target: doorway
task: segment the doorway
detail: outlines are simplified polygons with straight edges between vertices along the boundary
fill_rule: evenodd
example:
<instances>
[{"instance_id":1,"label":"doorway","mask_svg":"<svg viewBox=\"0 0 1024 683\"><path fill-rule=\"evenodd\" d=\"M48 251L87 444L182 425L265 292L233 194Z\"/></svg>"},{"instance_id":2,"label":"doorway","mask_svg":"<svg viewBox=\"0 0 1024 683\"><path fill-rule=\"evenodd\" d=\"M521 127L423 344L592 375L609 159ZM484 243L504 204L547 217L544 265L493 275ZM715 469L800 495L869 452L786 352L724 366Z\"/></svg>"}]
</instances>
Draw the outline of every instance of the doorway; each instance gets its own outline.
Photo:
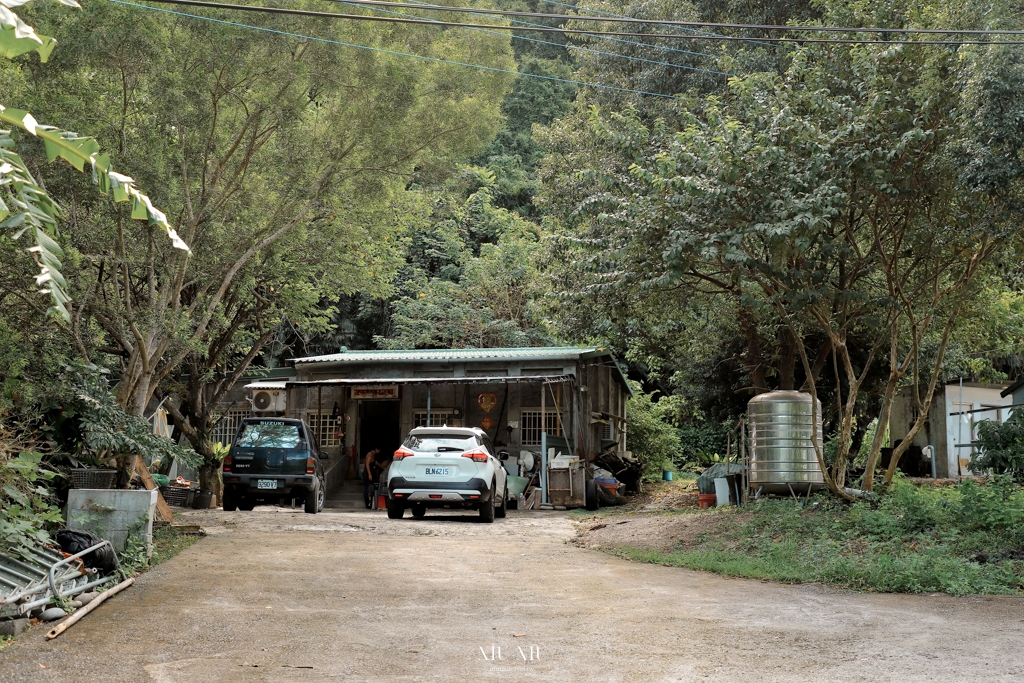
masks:
<instances>
[{"instance_id":1,"label":"doorway","mask_svg":"<svg viewBox=\"0 0 1024 683\"><path fill-rule=\"evenodd\" d=\"M401 445L402 437L400 430L400 408L401 402L397 400L364 400L359 402L358 415L358 437L359 462L361 462L367 452L374 448L379 448L389 456Z\"/></svg>"}]
</instances>

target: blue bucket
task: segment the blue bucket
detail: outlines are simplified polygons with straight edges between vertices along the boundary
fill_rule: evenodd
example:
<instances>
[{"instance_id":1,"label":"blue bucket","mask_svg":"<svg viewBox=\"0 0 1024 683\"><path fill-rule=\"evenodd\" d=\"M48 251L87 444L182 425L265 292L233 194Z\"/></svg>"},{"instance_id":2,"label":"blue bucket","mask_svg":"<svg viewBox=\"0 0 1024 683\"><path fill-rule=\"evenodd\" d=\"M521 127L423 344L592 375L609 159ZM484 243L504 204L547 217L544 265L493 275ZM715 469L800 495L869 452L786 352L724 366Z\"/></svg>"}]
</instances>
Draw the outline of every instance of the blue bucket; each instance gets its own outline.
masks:
<instances>
[{"instance_id":1,"label":"blue bucket","mask_svg":"<svg viewBox=\"0 0 1024 683\"><path fill-rule=\"evenodd\" d=\"M673 481L673 472L670 470L663 470L663 480L669 482Z\"/></svg>"}]
</instances>

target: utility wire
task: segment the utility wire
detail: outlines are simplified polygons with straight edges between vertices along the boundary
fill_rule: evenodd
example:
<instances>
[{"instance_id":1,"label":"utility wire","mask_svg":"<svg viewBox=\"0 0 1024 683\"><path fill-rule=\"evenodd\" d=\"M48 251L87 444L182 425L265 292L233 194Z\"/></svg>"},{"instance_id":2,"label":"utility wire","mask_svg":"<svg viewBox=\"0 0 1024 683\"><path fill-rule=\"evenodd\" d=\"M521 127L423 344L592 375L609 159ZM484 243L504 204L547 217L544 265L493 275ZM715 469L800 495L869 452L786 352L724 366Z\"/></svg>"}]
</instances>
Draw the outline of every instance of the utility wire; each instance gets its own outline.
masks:
<instances>
[{"instance_id":1,"label":"utility wire","mask_svg":"<svg viewBox=\"0 0 1024 683\"><path fill-rule=\"evenodd\" d=\"M441 63L488 71L575 85L655 97L674 99L674 95L644 91L608 85L519 72L493 67L438 58L334 40L241 23L166 9L122 0L107 0L116 4L188 18L294 38L416 59L437 63Z\"/></svg>"},{"instance_id":2,"label":"utility wire","mask_svg":"<svg viewBox=\"0 0 1024 683\"><path fill-rule=\"evenodd\" d=\"M591 8L580 8L577 6L555 0L539 0L546 4L554 6L559 6L572 9L578 12L583 11L598 15L613 17L624 17L625 15L608 12ZM781 46L777 44L759 42L757 39L752 38L748 40L755 44L760 44L769 47L778 48ZM696 33L714 34L708 31L700 31L696 29L684 29ZM667 50L672 48L663 48ZM702 53L693 53L697 55Z\"/></svg>"},{"instance_id":3,"label":"utility wire","mask_svg":"<svg viewBox=\"0 0 1024 683\"><path fill-rule=\"evenodd\" d=\"M618 53L601 51L590 48L571 46L572 48L580 51L594 54L650 64L725 76L731 75L726 72L647 59ZM571 47L561 43L513 35L511 39L560 47ZM375 8L373 11L400 16L422 19L426 18L415 15L383 9ZM468 29L479 32L503 36L507 35L499 31L480 29ZM528 22L521 22L513 20L513 23L530 23ZM344 1L343 4L353 4ZM644 45L640 43L633 43L637 45Z\"/></svg>"},{"instance_id":4,"label":"utility wire","mask_svg":"<svg viewBox=\"0 0 1024 683\"><path fill-rule=\"evenodd\" d=\"M621 43L634 46L653 48L678 53L711 58L716 59L720 56L711 54L662 46L605 36L599 36L604 40ZM544 24L515 20L510 20L510 23L545 28L553 28ZM577 50L585 50L588 48L567 44L564 47ZM410 0L410 2L414 2L419 5L428 5L433 3L424 2L417 0ZM599 53L602 54L613 54L625 57L625 55L618 55L618 53ZM559 46L564 46L560 43L550 43ZM545 14L541 13L544 16L554 16ZM770 45L773 47L779 47L776 45ZM711 72L714 73L723 73L721 72ZM571 7L571 5L565 5Z\"/></svg>"},{"instance_id":5,"label":"utility wire","mask_svg":"<svg viewBox=\"0 0 1024 683\"><path fill-rule=\"evenodd\" d=\"M432 4L420 4L419 8L440 11L495 15L504 17L519 16L581 21L593 21L627 23L696 28L721 28L791 32L797 31L863 33L934 34L1005 35L1024 35L1024 30L946 29L924 29L857 27L836 27L703 22L697 21L647 19L605 13L605 17L591 17L575 14L554 14L494 9L482 9ZM410 7L409 3L393 0L328 0L334 2L371 6Z\"/></svg>"},{"instance_id":6,"label":"utility wire","mask_svg":"<svg viewBox=\"0 0 1024 683\"><path fill-rule=\"evenodd\" d=\"M687 40L713 40L750 42L750 38L735 36L706 35L698 34L688 35L649 33L614 32L559 28L518 27L500 24L479 24L365 15L358 15L260 6L238 5L198 0L148 0L157 3L263 13L306 16L332 19L425 25L462 28L485 28L489 29L568 33L585 35L638 37L647 38L667 38ZM924 45L956 46L963 45L1024 45L1024 41L985 41L963 40L931 41L896 41L849 39L775 38L767 37L759 40L774 42L847 44ZM397 5L407 6L404 2ZM388 3L391 7L397 3ZM357 2L366 0L351 0ZM418 8L423 6L412 5Z\"/></svg>"}]
</instances>

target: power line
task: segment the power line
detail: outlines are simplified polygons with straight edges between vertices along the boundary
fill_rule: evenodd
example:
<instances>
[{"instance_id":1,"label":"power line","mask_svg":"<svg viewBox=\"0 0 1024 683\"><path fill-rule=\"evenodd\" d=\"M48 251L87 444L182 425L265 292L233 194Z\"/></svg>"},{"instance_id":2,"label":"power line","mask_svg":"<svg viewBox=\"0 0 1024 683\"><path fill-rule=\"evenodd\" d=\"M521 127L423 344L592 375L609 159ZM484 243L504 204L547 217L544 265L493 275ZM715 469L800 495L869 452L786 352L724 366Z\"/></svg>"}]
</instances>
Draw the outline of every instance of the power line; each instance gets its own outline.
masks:
<instances>
[{"instance_id":1,"label":"power line","mask_svg":"<svg viewBox=\"0 0 1024 683\"><path fill-rule=\"evenodd\" d=\"M555 0L539 0L546 4L565 7L573 9L579 12L581 9L577 6ZM626 15L617 14L591 8L583 8L582 10L593 14L614 17L623 17ZM761 43L756 39L748 39L751 43L764 45L768 47L778 48L780 45L769 43ZM702 33L713 34L712 32L706 31L700 31L696 29L684 29L697 33Z\"/></svg>"},{"instance_id":2,"label":"power line","mask_svg":"<svg viewBox=\"0 0 1024 683\"><path fill-rule=\"evenodd\" d=\"M651 47L665 51L717 59L718 55L711 54L662 46L605 36L600 36L603 40L641 47ZM544 24L515 20L510 20L510 23L546 28L553 28ZM576 50L584 50L588 49L574 45L568 44L564 46ZM419 5L430 5L431 3L418 0L409 0ZM555 16L543 13L539 14L544 17ZM616 53L603 53L606 54L618 54ZM565 6L572 7L570 4ZM556 4L564 4L562 3L553 3ZM771 47L779 47L774 45ZM563 44L556 44L561 46Z\"/></svg>"},{"instance_id":3,"label":"power line","mask_svg":"<svg viewBox=\"0 0 1024 683\"><path fill-rule=\"evenodd\" d=\"M107 0L113 3L157 12L273 34L288 37L399 56L437 63L441 63L518 76L595 88L648 96L673 99L674 95L644 91L597 83L593 83L542 75L525 73L493 67L385 49L312 36L192 14L121 0Z\"/></svg>"},{"instance_id":4,"label":"power line","mask_svg":"<svg viewBox=\"0 0 1024 683\"><path fill-rule=\"evenodd\" d=\"M729 76L727 72L706 69L690 66L658 61L639 57L575 46L571 48L584 52L632 61L647 63L655 65L694 71L716 75ZM564 44L539 39L513 35L511 39L561 47L568 47ZM388 10L380 8L373 11L402 16L424 19L424 17ZM474 31L497 35L506 35L498 31L482 29L468 29ZM703 56L712 57L712 55L704 55L700 53L693 53ZM529 24L530 22L513 21L519 23ZM343 0L343 4L353 4ZM644 45L641 43L630 43L637 45Z\"/></svg>"},{"instance_id":5,"label":"power line","mask_svg":"<svg viewBox=\"0 0 1024 683\"><path fill-rule=\"evenodd\" d=\"M485 28L489 29L568 33L585 35L638 37L647 38L667 38L689 40L750 41L749 37L706 35L697 34L684 36L675 34L612 32L574 29L521 27L499 24L479 24L365 15L357 15L271 7L227 4L202 0L149 0L155 3L205 7L228 10L315 17L321 18L437 26L463 28ZM768 37L759 39L773 42L849 44L920 45L958 46L963 45L1024 45L1024 41L983 41L961 40L937 41L901 41L797 38L782 38ZM334 0L340 2L348 0Z\"/></svg>"},{"instance_id":6,"label":"power line","mask_svg":"<svg viewBox=\"0 0 1024 683\"><path fill-rule=\"evenodd\" d=\"M507 17L520 16L579 21L594 21L641 24L654 24L662 26L697 28L723 28L747 30L763 30L787 32L801 31L820 32L922 34L1008 35L1024 35L1024 30L946 29L925 29L858 27L840 27L722 23L694 21L648 19L604 13L604 17L591 17L575 14L555 14L493 9L480 9L465 7L430 4L419 4L419 8L440 11L494 15ZM372 6L409 7L409 3L393 0L327 0L333 2Z\"/></svg>"},{"instance_id":7,"label":"power line","mask_svg":"<svg viewBox=\"0 0 1024 683\"><path fill-rule=\"evenodd\" d=\"M671 34L630 33L580 30L576 29L517 27L499 24L476 24L405 18L346 14L259 6L237 5L199 0L149 0L155 3L205 7L229 10L317 17L322 18L438 26L464 28L482 28L506 30L517 30L582 34L587 35L607 35L652 38L699 39L745 41L750 39L733 36L703 35L680 36ZM962 40L940 41L890 41L868 40L791 38L764 38L763 40L778 42L811 43L910 45L932 45L955 46L968 44L977 45L1024 45L1024 41L966 41Z\"/></svg>"}]
</instances>

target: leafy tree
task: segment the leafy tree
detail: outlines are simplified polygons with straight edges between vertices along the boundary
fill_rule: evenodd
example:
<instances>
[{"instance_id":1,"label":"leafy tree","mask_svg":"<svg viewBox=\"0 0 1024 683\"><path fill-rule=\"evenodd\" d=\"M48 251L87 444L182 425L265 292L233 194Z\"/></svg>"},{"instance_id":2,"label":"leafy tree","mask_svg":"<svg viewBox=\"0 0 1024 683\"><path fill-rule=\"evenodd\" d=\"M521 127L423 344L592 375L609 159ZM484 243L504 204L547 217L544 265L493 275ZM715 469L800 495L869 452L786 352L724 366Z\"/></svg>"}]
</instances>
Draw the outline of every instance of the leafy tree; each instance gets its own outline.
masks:
<instances>
[{"instance_id":1,"label":"leafy tree","mask_svg":"<svg viewBox=\"0 0 1024 683\"><path fill-rule=\"evenodd\" d=\"M35 278L41 292L50 294L53 305L50 311L67 321L70 317L66 305L69 300L66 281L61 272L63 251L55 239L60 210L43 185L39 183L15 149L15 140L10 130L0 130L0 185L4 186L0 200L0 228L7 230L2 236L16 241L25 236L35 244L29 250L41 273ZM30 112L0 103L0 123L18 128L43 142L47 161L63 158L80 172L89 164L93 182L103 195L110 195L116 203L130 203L130 217L157 226L169 236L173 247L187 252L188 248L168 222L164 214L154 207L148 196L137 189L132 178L113 171L109 154L100 154L100 147L95 139L39 123ZM52 37L38 34L9 8L27 3L31 0L15 0L0 6L0 54L9 59L33 52L38 54L41 62L46 62L57 41ZM58 0L62 4L79 9L76 0Z\"/></svg>"},{"instance_id":2,"label":"leafy tree","mask_svg":"<svg viewBox=\"0 0 1024 683\"><path fill-rule=\"evenodd\" d=\"M538 268L543 253L537 226L514 213L494 206L491 191L494 176L485 172L480 175L488 185L473 192L463 203L452 206L430 228L414 234L409 266L402 271L401 296L394 302L390 333L377 341L387 348L448 348L540 345L550 340L541 308L544 282Z\"/></svg>"},{"instance_id":3,"label":"leafy tree","mask_svg":"<svg viewBox=\"0 0 1024 683\"><path fill-rule=\"evenodd\" d=\"M785 74L759 73L731 80L728 95L685 99L683 123L677 132L661 124L645 125L639 113L590 114L590 134L560 145L582 144L581 157L599 161L554 186L551 192L576 198L574 223L565 240L579 256L589 291L715 296L730 302L741 330L768 325L798 358L806 387L815 395L824 368L834 371L840 445L831 468L818 453L829 488L841 496L863 388L878 364L885 366L880 422L886 423L897 386L910 382L920 417L892 458L886 480L922 425L942 372L945 349L963 311L980 296L990 264L1020 235L1020 200L1022 103L1010 95L1024 85L1020 53L1000 46L952 51L921 46L811 46L795 49ZM826 21L879 25L881 19L858 5L824 3ZM948 17L916 7L909 13L927 26L949 23ZM870 490L881 441L873 442L864 487ZM602 190L584 196L583 181ZM779 375L783 387L801 378ZM765 384L751 367L755 388ZM763 358L751 347L748 362Z\"/></svg>"},{"instance_id":4,"label":"leafy tree","mask_svg":"<svg viewBox=\"0 0 1024 683\"><path fill-rule=\"evenodd\" d=\"M682 446L679 433L675 425L680 409L680 396L663 396L659 397L643 392L639 384L634 382L632 386L634 393L627 403L627 415L629 419L627 442L632 453L643 465L646 476L660 476L661 469L669 466L679 457Z\"/></svg>"},{"instance_id":5,"label":"leafy tree","mask_svg":"<svg viewBox=\"0 0 1024 683\"><path fill-rule=\"evenodd\" d=\"M507 74L472 71L446 64L411 61L382 52L346 52L333 45L108 5L88 9L65 26L71 47L46 72L33 72L26 95L42 108L67 109L68 102L83 99L75 114L134 157L132 173L156 187L194 252L189 258L153 239L152 228L128 225L125 214L82 200L73 187L63 199L74 206L80 231L70 237L84 262L74 281L82 296L72 310L73 324L99 324L121 364L120 403L140 415L161 382L176 376L188 358L199 378L224 373L231 380L269 338L268 331L285 318L313 328L331 315L317 307L326 296L361 289L383 291L389 278L389 251L378 239L390 232L386 208L416 170L426 175L478 150L496 129L500 97L511 79ZM389 48L415 38L420 53L490 63L502 69L512 66L507 39L437 30L334 24L326 30L331 39ZM325 25L315 21L275 19L275 26L299 33L325 35ZM190 425L203 432L203 410L197 407ZM102 91L103 97L84 99L86 88Z\"/></svg>"}]
</instances>

